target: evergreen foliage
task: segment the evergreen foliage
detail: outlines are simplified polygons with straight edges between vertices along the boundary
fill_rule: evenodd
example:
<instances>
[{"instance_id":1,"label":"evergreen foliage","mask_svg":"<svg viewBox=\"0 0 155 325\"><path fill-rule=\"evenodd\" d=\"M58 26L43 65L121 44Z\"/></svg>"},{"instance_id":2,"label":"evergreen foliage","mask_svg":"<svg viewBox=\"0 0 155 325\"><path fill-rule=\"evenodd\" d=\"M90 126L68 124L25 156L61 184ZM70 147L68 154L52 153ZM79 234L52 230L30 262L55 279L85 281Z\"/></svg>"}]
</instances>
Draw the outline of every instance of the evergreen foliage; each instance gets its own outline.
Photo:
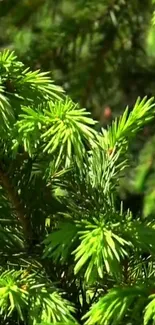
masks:
<instances>
[{"instance_id":1,"label":"evergreen foliage","mask_svg":"<svg viewBox=\"0 0 155 325\"><path fill-rule=\"evenodd\" d=\"M153 324L155 319L155 273L154 269L155 237L155 227L153 211L146 211L138 216L123 208L122 202L118 202L118 190L121 178L124 178L131 163L130 142L139 130L155 116L155 106L153 98L138 99L130 113L127 108L107 129L100 132L95 131L95 122L87 111L74 103L63 91L60 87L55 85L47 73L29 70L19 61L13 52L5 51L0 54L0 81L1 85L0 108L1 119L0 130L1 139L0 164L0 206L1 210L0 239L0 254L1 258L0 277L0 324L41 325L49 324L74 325L79 324L90 325L133 324L146 325ZM141 185L145 181L139 167L137 175L141 174L137 189L141 191ZM134 187L137 182L134 176Z\"/></svg>"}]
</instances>

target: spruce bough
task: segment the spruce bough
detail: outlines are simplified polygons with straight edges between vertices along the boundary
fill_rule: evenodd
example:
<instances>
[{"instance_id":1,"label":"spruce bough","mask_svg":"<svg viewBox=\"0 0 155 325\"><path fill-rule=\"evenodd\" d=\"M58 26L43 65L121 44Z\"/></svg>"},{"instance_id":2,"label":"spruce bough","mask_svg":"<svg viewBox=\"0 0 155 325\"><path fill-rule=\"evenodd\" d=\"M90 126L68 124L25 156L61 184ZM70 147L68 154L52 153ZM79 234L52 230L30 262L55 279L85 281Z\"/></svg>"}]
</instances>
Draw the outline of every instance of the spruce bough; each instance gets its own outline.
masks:
<instances>
[{"instance_id":1,"label":"spruce bough","mask_svg":"<svg viewBox=\"0 0 155 325\"><path fill-rule=\"evenodd\" d=\"M131 113L126 109L121 117L117 118L108 129L99 133L94 130L95 122L86 110L81 108L68 98L60 87L55 86L48 73L38 71L32 72L19 61L13 52L5 51L0 54L0 148L0 206L1 210L0 223L0 254L1 258L0 277L0 324L48 325L52 324L71 325L82 324L86 325L137 324L153 324L155 317L155 276L154 272L155 234L155 226L154 219L145 214L140 216L132 215L130 211L125 211L122 204L118 207L118 190L120 178L124 176L130 163L129 145L138 132L155 114L155 107L153 99L138 99Z\"/></svg>"}]
</instances>

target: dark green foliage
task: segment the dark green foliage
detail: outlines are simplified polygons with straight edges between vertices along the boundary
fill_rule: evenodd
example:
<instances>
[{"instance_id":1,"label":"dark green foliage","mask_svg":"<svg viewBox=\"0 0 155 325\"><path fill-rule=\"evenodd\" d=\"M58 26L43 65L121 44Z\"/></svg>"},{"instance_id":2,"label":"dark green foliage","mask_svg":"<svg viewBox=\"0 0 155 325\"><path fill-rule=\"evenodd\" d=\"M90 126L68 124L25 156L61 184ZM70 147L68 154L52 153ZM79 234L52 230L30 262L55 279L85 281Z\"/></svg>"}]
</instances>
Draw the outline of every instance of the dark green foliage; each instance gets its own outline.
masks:
<instances>
[{"instance_id":1,"label":"dark green foliage","mask_svg":"<svg viewBox=\"0 0 155 325\"><path fill-rule=\"evenodd\" d=\"M114 111L114 115L128 104L132 106L138 96L144 97L146 95L154 94L155 79L154 68L154 30L151 23L154 8L151 0L145 0L141 1L137 0L89 0L85 1L81 0L45 0L2 0L0 3L0 13L1 17L0 36L1 47L15 49L19 55L20 59L33 69L41 68L44 70L50 70L54 79L66 89L71 98L90 110L99 117L106 105L110 105Z\"/></svg>"}]
</instances>

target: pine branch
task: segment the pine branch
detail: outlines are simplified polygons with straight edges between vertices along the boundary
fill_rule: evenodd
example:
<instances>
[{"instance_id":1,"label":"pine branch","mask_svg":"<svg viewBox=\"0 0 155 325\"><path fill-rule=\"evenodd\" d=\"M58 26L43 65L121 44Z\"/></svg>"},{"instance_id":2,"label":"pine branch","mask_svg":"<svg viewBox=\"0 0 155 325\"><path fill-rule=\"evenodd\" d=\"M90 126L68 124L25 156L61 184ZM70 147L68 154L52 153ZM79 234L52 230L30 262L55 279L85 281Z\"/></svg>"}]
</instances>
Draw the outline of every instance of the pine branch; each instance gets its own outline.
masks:
<instances>
[{"instance_id":1,"label":"pine branch","mask_svg":"<svg viewBox=\"0 0 155 325\"><path fill-rule=\"evenodd\" d=\"M112 0L107 9L104 15L104 18L102 15L102 20L100 28L103 29L103 40L100 41L100 47L98 52L96 56L95 64L94 64L89 77L86 85L85 86L83 94L81 100L81 105L85 107L86 99L90 97L89 96L96 80L98 76L100 73L101 65L106 58L107 55L111 49L115 40L117 33L117 27L113 25L110 25L110 29L109 32L106 33L106 39L104 36L104 30L105 26L103 22L106 16L109 15L109 11L112 10L117 2L116 0ZM103 25L103 27L102 28L102 23Z\"/></svg>"},{"instance_id":2,"label":"pine branch","mask_svg":"<svg viewBox=\"0 0 155 325\"><path fill-rule=\"evenodd\" d=\"M106 40L105 38L102 42L103 45L100 49L97 56L96 57L96 62L94 65L87 82L86 86L85 86L83 95L81 101L81 106L85 106L86 100L89 96L96 80L100 72L101 67L101 63L105 60L108 53L111 49L114 41L115 40L116 32L117 31L115 27L112 27L110 33L109 32Z\"/></svg>"},{"instance_id":3,"label":"pine branch","mask_svg":"<svg viewBox=\"0 0 155 325\"><path fill-rule=\"evenodd\" d=\"M15 190L10 179L8 174L5 172L4 167L2 163L0 163L0 178L2 185L4 188L7 194L7 196L10 202L20 223L22 227L24 233L27 240L30 241L32 237L31 229L29 219L26 214L26 212L25 210L18 194Z\"/></svg>"}]
</instances>

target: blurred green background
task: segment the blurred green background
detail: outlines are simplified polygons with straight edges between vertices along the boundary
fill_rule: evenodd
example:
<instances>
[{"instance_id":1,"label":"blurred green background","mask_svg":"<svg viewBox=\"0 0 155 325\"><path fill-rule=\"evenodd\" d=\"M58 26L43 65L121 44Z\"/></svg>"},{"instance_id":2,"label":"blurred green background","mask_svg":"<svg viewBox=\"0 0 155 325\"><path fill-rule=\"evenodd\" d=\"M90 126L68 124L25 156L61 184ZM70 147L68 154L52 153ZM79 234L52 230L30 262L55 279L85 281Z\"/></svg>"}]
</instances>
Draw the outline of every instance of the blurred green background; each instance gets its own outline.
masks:
<instances>
[{"instance_id":1,"label":"blurred green background","mask_svg":"<svg viewBox=\"0 0 155 325\"><path fill-rule=\"evenodd\" d=\"M100 119L103 124L112 116L120 114L126 105L132 106L137 97L146 95L151 96L155 94L155 26L154 1L147 0L54 0L0 0L0 46L1 50L5 48L14 49L22 61L34 69L50 70L53 78L57 83L63 86L71 97L90 110L95 118Z\"/></svg>"}]
</instances>

